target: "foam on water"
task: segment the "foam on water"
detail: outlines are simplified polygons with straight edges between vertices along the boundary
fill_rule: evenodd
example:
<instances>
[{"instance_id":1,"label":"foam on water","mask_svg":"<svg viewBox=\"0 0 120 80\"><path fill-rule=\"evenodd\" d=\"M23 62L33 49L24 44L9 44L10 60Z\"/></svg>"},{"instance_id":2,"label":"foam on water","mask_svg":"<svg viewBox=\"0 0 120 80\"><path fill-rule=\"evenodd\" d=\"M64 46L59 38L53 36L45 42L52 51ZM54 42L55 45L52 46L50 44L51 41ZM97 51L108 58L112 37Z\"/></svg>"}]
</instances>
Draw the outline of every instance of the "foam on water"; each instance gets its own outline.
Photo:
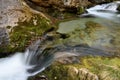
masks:
<instances>
[{"instance_id":1,"label":"foam on water","mask_svg":"<svg viewBox=\"0 0 120 80\"><path fill-rule=\"evenodd\" d=\"M27 74L26 69L24 58L22 57L24 57L22 53L16 53L16 54L10 57L5 58L1 59L0 60L0 80L26 80L28 76L28 72Z\"/></svg>"},{"instance_id":2,"label":"foam on water","mask_svg":"<svg viewBox=\"0 0 120 80\"><path fill-rule=\"evenodd\" d=\"M85 10L89 13L86 14L86 13L80 16L86 16L90 15L94 16L108 19L119 23L120 21L120 15L119 17L120 14L118 10L117 9L120 4L120 1L115 1L117 2L114 2L106 4L97 5L88 9Z\"/></svg>"}]
</instances>

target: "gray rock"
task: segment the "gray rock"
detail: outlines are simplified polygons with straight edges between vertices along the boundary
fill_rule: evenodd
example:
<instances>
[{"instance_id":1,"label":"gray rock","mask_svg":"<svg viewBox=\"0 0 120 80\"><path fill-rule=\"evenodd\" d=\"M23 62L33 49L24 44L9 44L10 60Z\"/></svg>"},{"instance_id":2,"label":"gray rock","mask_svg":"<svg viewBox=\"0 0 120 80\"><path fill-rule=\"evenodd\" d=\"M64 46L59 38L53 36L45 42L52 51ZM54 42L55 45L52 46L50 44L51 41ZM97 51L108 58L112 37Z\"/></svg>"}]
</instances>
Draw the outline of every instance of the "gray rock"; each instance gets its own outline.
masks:
<instances>
[{"instance_id":1,"label":"gray rock","mask_svg":"<svg viewBox=\"0 0 120 80\"><path fill-rule=\"evenodd\" d=\"M9 43L9 37L7 32L5 28L0 28L0 47L3 46L1 47L8 45Z\"/></svg>"},{"instance_id":2,"label":"gray rock","mask_svg":"<svg viewBox=\"0 0 120 80\"><path fill-rule=\"evenodd\" d=\"M0 46L4 46L9 44L9 33L14 26L16 26L19 21L24 21L28 19L30 19L30 17L28 17L29 15L25 13L27 13L25 7L24 8L21 0L0 0Z\"/></svg>"},{"instance_id":3,"label":"gray rock","mask_svg":"<svg viewBox=\"0 0 120 80\"><path fill-rule=\"evenodd\" d=\"M11 48L15 48L17 44L19 48L20 45L21 44L16 42L20 40L13 41L15 40L13 39L11 39L15 37L16 40L16 37L19 37L19 35L16 33L14 32L18 32L15 27L18 27L17 29L20 29L18 28L22 26L23 26L28 23L28 26L30 22L30 26L32 24L36 26L37 24L38 26L37 21L39 20L38 17L41 17L39 18L43 17L43 18L48 20L44 21L47 23L45 24L49 24L49 20L48 19L45 15L40 12L34 10L29 7L24 1L25 0L0 0L0 46L8 45L9 41L10 40L11 40L9 45L11 45L7 47L9 48L10 46L10 51L11 50L15 51L12 49ZM22 24L22 23L26 23L25 24L21 25L20 26L20 22ZM6 51L8 50L9 53L9 49L7 49L7 50L4 51L8 52ZM22 34L20 32L20 37ZM23 27L26 28L26 27L27 26ZM1 51L5 52L2 50L1 50ZM31 34L32 36L32 31ZM23 41L23 36L22 39ZM22 44L25 45L27 44ZM37 15L37 19L36 17ZM25 34L24 36L26 36ZM21 40L20 42L22 42Z\"/></svg>"}]
</instances>

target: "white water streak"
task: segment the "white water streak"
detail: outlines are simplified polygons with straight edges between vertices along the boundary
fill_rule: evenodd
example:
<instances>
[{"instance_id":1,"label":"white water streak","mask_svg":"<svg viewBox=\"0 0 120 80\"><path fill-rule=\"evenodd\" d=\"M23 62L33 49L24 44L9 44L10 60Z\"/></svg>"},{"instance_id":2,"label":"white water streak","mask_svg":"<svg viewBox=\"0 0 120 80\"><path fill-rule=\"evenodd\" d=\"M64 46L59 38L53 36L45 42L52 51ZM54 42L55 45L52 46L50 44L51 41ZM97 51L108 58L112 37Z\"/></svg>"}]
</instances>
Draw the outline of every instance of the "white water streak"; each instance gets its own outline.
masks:
<instances>
[{"instance_id":1,"label":"white water streak","mask_svg":"<svg viewBox=\"0 0 120 80\"><path fill-rule=\"evenodd\" d=\"M81 15L84 16L91 15L94 16L104 18L114 21L119 23L120 21L120 15L118 10L117 9L119 5L120 7L120 1L116 1L116 2L106 4L98 5L95 6L85 10L89 13Z\"/></svg>"},{"instance_id":2,"label":"white water streak","mask_svg":"<svg viewBox=\"0 0 120 80\"><path fill-rule=\"evenodd\" d=\"M24 55L21 53L16 53L15 55L5 58L0 59L0 80L27 80L28 74L26 70L26 67L24 59Z\"/></svg>"}]
</instances>

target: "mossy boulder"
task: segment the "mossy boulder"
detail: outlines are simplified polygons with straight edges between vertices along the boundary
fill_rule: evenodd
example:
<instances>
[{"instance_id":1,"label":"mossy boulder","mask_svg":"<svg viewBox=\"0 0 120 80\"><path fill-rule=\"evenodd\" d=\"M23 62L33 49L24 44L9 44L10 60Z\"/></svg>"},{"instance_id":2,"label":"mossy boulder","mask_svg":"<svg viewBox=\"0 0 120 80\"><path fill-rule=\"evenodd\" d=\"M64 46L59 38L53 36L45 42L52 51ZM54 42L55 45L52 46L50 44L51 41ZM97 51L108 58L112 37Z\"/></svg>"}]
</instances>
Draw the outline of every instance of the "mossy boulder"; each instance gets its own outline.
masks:
<instances>
[{"instance_id":1,"label":"mossy boulder","mask_svg":"<svg viewBox=\"0 0 120 80\"><path fill-rule=\"evenodd\" d=\"M60 79L65 80L99 80L97 79L102 80L119 80L120 78L120 66L119 68L120 64L119 66L120 59L118 58L112 58L96 57L84 57L80 59L80 63L74 64L63 64L56 62L52 64L54 65L52 65L39 75L46 75L49 80L62 80Z\"/></svg>"},{"instance_id":2,"label":"mossy boulder","mask_svg":"<svg viewBox=\"0 0 120 80\"><path fill-rule=\"evenodd\" d=\"M26 4L24 1L25 0L8 0L8 2L4 1L2 1L2 7L5 7L3 8L0 7L1 8L0 10L1 14L0 12L2 19L1 17L0 23L1 21L0 27L4 28L4 30L2 29L3 32L6 33L6 37L1 31L1 34L0 39L6 39L3 41L6 41L3 48L3 46L1 46L0 49L1 56L6 54L2 54L2 53L6 53L8 54L13 53L17 51L21 51L25 50L27 46L32 42L30 41L33 41L40 38L41 35L47 30L55 26L52 26L50 20L45 15L40 12L35 11L33 10L28 6ZM9 9L8 7L9 5ZM3 43L5 43L3 42L1 42ZM3 13L5 14L2 14Z\"/></svg>"}]
</instances>

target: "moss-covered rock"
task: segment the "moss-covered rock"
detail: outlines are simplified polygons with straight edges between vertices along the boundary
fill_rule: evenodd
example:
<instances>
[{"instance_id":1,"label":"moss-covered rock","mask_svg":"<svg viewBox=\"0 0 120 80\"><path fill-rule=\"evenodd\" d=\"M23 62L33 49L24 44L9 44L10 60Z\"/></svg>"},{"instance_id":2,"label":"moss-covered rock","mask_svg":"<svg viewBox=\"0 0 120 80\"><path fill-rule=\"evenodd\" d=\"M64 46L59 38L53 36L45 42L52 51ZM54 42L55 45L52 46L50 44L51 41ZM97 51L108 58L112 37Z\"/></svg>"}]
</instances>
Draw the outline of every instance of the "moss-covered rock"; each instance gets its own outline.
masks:
<instances>
[{"instance_id":1,"label":"moss-covered rock","mask_svg":"<svg viewBox=\"0 0 120 80\"><path fill-rule=\"evenodd\" d=\"M40 38L40 37L44 32L52 27L52 26L49 25L49 21L42 17L37 15L34 15L34 16L31 20L27 22L28 21L20 22L19 21L18 26L15 26L10 33L10 43L9 47L14 48L11 50L15 51L19 51L24 50L27 45L28 44L32 41Z\"/></svg>"},{"instance_id":2,"label":"moss-covered rock","mask_svg":"<svg viewBox=\"0 0 120 80\"><path fill-rule=\"evenodd\" d=\"M0 1L3 5L1 5L5 8L2 8L0 7L1 8L0 11L4 13L5 14L0 13L2 17L0 21L1 22L0 27L3 27L5 29L4 32L5 33L7 34L7 38L6 36L4 39L6 39L5 41L8 41L7 45L5 47L1 46L0 49L1 57L2 55L2 53L8 53L6 54L12 53L17 51L21 51L25 50L26 46L30 44L30 42L39 38L40 38L40 37L44 32L54 26L51 25L51 24L50 20L43 14L39 12L33 10L29 7L28 7L24 1L25 0L8 0L8 2L2 1L2 2ZM0 35L0 39L1 38L3 39L2 35L3 37L4 36L2 32L1 36ZM7 7L8 5L9 7L9 8Z\"/></svg>"},{"instance_id":3,"label":"moss-covered rock","mask_svg":"<svg viewBox=\"0 0 120 80\"><path fill-rule=\"evenodd\" d=\"M85 58L81 58L80 61L82 63L76 64L67 64L55 63L51 66L48 68L42 73L40 74L43 74L47 76L49 80L62 80L60 79L65 80L99 80L97 79L104 80L119 80L120 78L120 66L119 68L120 64L119 66L120 59L118 58L111 58L95 57L97 58L93 57L83 57Z\"/></svg>"},{"instance_id":4,"label":"moss-covered rock","mask_svg":"<svg viewBox=\"0 0 120 80\"><path fill-rule=\"evenodd\" d=\"M100 80L119 80L120 76L119 77L120 72L119 65L119 61L120 59L118 58L111 58L113 59L107 58L101 58L97 57L99 58L93 58L83 59L84 64L86 67L87 68L91 71L99 76Z\"/></svg>"}]
</instances>

